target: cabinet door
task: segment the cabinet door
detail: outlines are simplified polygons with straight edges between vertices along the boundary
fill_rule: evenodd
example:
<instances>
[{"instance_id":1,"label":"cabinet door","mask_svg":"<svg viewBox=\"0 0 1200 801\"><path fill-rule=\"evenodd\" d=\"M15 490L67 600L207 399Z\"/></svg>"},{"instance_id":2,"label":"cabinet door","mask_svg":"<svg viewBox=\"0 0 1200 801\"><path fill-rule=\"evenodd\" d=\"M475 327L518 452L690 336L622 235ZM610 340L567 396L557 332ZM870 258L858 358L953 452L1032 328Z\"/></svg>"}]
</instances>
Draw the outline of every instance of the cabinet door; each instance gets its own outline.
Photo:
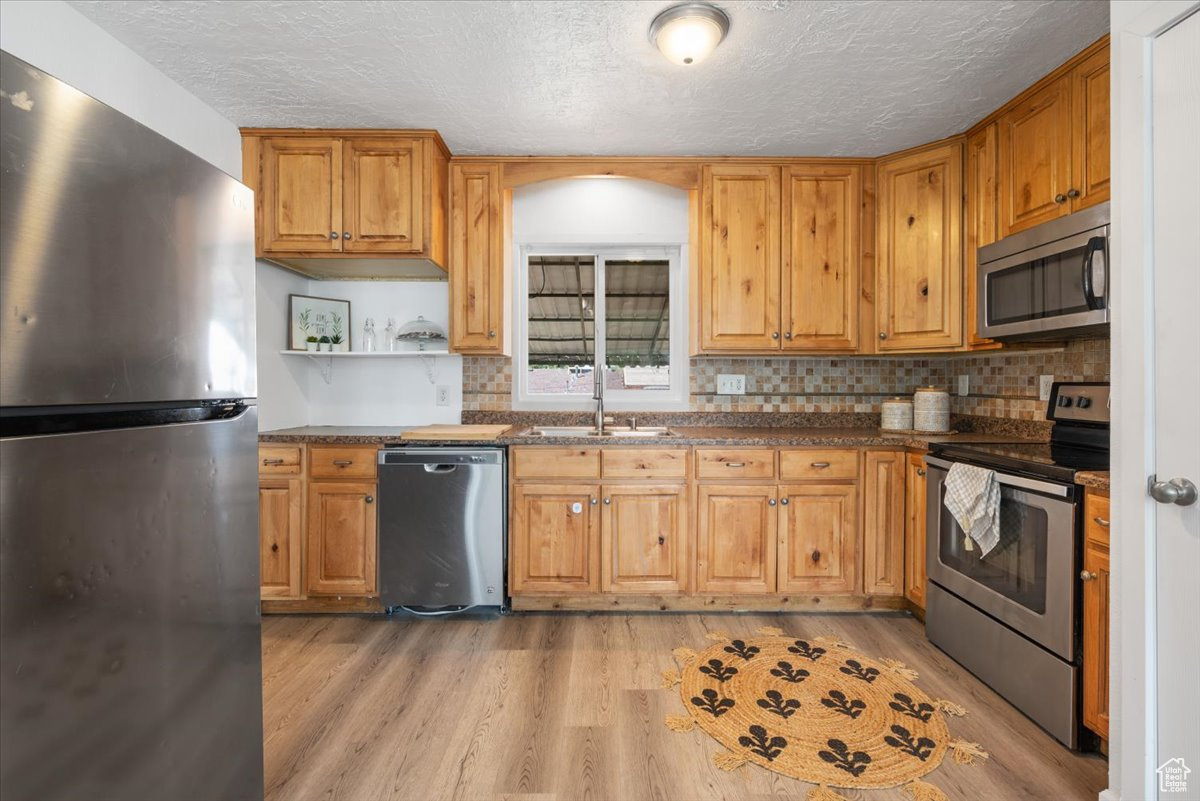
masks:
<instances>
[{"instance_id":1,"label":"cabinet door","mask_svg":"<svg viewBox=\"0 0 1200 801\"><path fill-rule=\"evenodd\" d=\"M259 201L262 215L262 250L267 253L300 252L339 252L342 248L342 153L340 140L331 138L279 137L262 140L262 196Z\"/></svg>"},{"instance_id":2,"label":"cabinet door","mask_svg":"<svg viewBox=\"0 0 1200 801\"><path fill-rule=\"evenodd\" d=\"M969 348L998 347L994 341L979 336L977 253L979 247L995 242L997 238L997 171L998 167L997 124L993 123L967 137L966 144L966 212L965 287L966 344Z\"/></svg>"},{"instance_id":3,"label":"cabinet door","mask_svg":"<svg viewBox=\"0 0 1200 801\"><path fill-rule=\"evenodd\" d=\"M684 485L605 485L603 491L601 518L602 589L606 592L629 592L655 594L679 594L688 587L688 492Z\"/></svg>"},{"instance_id":4,"label":"cabinet door","mask_svg":"<svg viewBox=\"0 0 1200 801\"><path fill-rule=\"evenodd\" d=\"M1077 211L1107 200L1110 196L1110 86L1109 49L1105 47L1076 66L1071 73L1074 126L1073 131L1073 163L1071 188L1068 193L1071 198L1071 211Z\"/></svg>"},{"instance_id":5,"label":"cabinet door","mask_svg":"<svg viewBox=\"0 0 1200 801\"><path fill-rule=\"evenodd\" d=\"M860 246L858 224L861 189L860 168L854 167L791 166L783 170L782 302L783 350L854 350L858 340L858 291Z\"/></svg>"},{"instance_id":6,"label":"cabinet door","mask_svg":"<svg viewBox=\"0 0 1200 801\"><path fill-rule=\"evenodd\" d=\"M858 488L852 484L829 485L807 484L780 487L780 517L778 559L778 592L853 593L857 586L857 526Z\"/></svg>"},{"instance_id":7,"label":"cabinet door","mask_svg":"<svg viewBox=\"0 0 1200 801\"><path fill-rule=\"evenodd\" d=\"M502 353L504 348L503 318L507 285L504 258L500 165L455 164L450 167L451 192L450 235L451 248L449 271L451 302L451 346L453 350L474 353Z\"/></svg>"},{"instance_id":8,"label":"cabinet door","mask_svg":"<svg viewBox=\"0 0 1200 801\"><path fill-rule=\"evenodd\" d=\"M865 456L864 493L864 593L874 595L904 595L904 505L905 453L868 451Z\"/></svg>"},{"instance_id":9,"label":"cabinet door","mask_svg":"<svg viewBox=\"0 0 1200 801\"><path fill-rule=\"evenodd\" d=\"M1071 187L1071 117L1070 80L1063 78L1045 87L1001 116L999 120L999 234L1001 238L1068 213L1070 209L1067 194Z\"/></svg>"},{"instance_id":10,"label":"cabinet door","mask_svg":"<svg viewBox=\"0 0 1200 801\"><path fill-rule=\"evenodd\" d=\"M696 590L703 593L766 594L774 592L776 584L777 491L775 486L702 486L698 490L698 529Z\"/></svg>"},{"instance_id":11,"label":"cabinet door","mask_svg":"<svg viewBox=\"0 0 1200 801\"><path fill-rule=\"evenodd\" d=\"M343 250L347 252L376 253L421 253L425 247L423 210L426 206L424 172L424 141L417 139L346 139L343 144L344 195Z\"/></svg>"},{"instance_id":12,"label":"cabinet door","mask_svg":"<svg viewBox=\"0 0 1200 801\"><path fill-rule=\"evenodd\" d=\"M597 485L516 485L513 491L509 562L510 566L510 590L512 594L531 593L596 592L600 589L599 543L597 532L597 513L600 491Z\"/></svg>"},{"instance_id":13,"label":"cabinet door","mask_svg":"<svg viewBox=\"0 0 1200 801\"><path fill-rule=\"evenodd\" d=\"M303 499L303 483L301 479L263 478L259 483L260 583L261 598L301 598L301 555Z\"/></svg>"},{"instance_id":14,"label":"cabinet door","mask_svg":"<svg viewBox=\"0 0 1200 801\"><path fill-rule=\"evenodd\" d=\"M710 351L778 350L780 346L780 168L775 166L729 165L706 165L703 170L703 211L699 297L701 312L701 348Z\"/></svg>"},{"instance_id":15,"label":"cabinet door","mask_svg":"<svg viewBox=\"0 0 1200 801\"><path fill-rule=\"evenodd\" d=\"M374 484L353 482L313 482L308 487L307 556L307 589L309 594L370 596L377 591L377 523Z\"/></svg>"},{"instance_id":16,"label":"cabinet door","mask_svg":"<svg viewBox=\"0 0 1200 801\"><path fill-rule=\"evenodd\" d=\"M955 142L934 148L881 161L878 168L878 251L877 306L880 352L957 347L962 343L962 254L961 249L962 191L962 143Z\"/></svg>"},{"instance_id":17,"label":"cabinet door","mask_svg":"<svg viewBox=\"0 0 1200 801\"><path fill-rule=\"evenodd\" d=\"M907 472L905 484L905 505L904 568L905 597L921 609L925 609L926 573L925 548L926 544L926 497L926 471L923 454L909 454L907 462Z\"/></svg>"},{"instance_id":18,"label":"cabinet door","mask_svg":"<svg viewBox=\"0 0 1200 801\"><path fill-rule=\"evenodd\" d=\"M1082 598L1083 640L1082 668L1083 724L1103 738L1108 739L1109 703L1110 560L1109 543L1110 502L1108 497L1089 490L1085 496L1084 519L1083 592Z\"/></svg>"}]
</instances>

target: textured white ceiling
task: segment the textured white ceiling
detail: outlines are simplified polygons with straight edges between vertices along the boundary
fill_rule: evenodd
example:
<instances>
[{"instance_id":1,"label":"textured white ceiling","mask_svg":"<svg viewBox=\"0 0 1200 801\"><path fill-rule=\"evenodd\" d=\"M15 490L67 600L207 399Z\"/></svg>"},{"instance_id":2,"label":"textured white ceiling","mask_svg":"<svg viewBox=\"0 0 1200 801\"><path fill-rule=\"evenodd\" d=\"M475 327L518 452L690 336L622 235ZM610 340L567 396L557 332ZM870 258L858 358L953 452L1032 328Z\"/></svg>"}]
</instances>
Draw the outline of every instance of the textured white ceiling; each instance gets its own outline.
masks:
<instances>
[{"instance_id":1,"label":"textured white ceiling","mask_svg":"<svg viewBox=\"0 0 1200 801\"><path fill-rule=\"evenodd\" d=\"M732 31L713 57L693 68L668 63L646 39L653 15L671 3L660 0L541 2L354 2L259 0L252 2L72 2L75 7L239 126L437 128L456 154L878 155L960 132L1108 30L1108 3L1095 0L792 2L773 0L719 3L732 15Z\"/></svg>"}]
</instances>

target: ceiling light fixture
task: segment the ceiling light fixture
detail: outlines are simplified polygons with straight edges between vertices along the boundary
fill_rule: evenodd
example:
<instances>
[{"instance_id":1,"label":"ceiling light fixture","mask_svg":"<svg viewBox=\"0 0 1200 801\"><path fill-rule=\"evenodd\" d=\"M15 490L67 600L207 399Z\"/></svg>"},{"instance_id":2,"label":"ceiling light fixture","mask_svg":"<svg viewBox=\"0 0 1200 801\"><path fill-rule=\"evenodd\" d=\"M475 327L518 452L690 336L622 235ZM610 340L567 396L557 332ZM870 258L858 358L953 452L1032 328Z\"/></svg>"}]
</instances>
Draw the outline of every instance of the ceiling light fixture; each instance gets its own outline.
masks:
<instances>
[{"instance_id":1,"label":"ceiling light fixture","mask_svg":"<svg viewBox=\"0 0 1200 801\"><path fill-rule=\"evenodd\" d=\"M702 2L687 2L667 8L655 17L649 29L649 38L670 61L676 64L688 66L700 63L714 51L727 34L730 26L730 18L725 12L710 3Z\"/></svg>"}]
</instances>

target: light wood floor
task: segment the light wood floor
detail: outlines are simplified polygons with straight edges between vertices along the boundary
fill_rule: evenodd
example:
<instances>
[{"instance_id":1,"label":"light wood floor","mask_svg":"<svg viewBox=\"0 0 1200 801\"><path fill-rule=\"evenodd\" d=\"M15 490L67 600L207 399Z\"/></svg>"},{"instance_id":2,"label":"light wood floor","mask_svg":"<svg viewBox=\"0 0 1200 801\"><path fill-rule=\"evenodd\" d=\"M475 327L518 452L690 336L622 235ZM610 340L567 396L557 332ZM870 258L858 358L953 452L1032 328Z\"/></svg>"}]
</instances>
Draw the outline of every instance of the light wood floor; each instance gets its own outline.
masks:
<instances>
[{"instance_id":1,"label":"light wood floor","mask_svg":"<svg viewBox=\"0 0 1200 801\"><path fill-rule=\"evenodd\" d=\"M758 626L773 625L798 636L835 635L868 654L899 659L920 673L919 685L932 696L958 701L970 709L967 718L950 720L954 736L981 743L992 756L981 765L957 766L948 758L928 778L955 800L1032 799L1093 801L1105 784L1107 765L1101 758L1070 753L925 640L921 624L904 614L779 615L522 613L501 618L425 620L322 616L270 616L263 619L266 801L401 799L405 800L614 801L720 799L803 799L811 786L750 764L729 774L714 767L710 757L721 747L699 730L677 735L663 725L664 716L684 713L676 690L660 689L660 671L674 666L670 650L681 645L702 649L710 629L750 636ZM898 790L839 791L849 799L909 801Z\"/></svg>"}]
</instances>

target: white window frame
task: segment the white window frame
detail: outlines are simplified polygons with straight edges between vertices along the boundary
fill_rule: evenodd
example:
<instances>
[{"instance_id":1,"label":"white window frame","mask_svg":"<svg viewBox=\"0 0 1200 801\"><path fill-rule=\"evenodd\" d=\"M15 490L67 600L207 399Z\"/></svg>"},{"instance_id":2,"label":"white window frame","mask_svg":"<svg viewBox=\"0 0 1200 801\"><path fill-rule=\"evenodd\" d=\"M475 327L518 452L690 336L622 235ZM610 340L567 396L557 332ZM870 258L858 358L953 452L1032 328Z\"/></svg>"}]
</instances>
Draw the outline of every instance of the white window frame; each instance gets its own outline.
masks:
<instances>
[{"instance_id":1,"label":"white window frame","mask_svg":"<svg viewBox=\"0 0 1200 801\"><path fill-rule=\"evenodd\" d=\"M515 327L513 391L513 409L520 411L570 411L595 409L595 400L590 396L559 394L530 393L527 382L529 358L528 329L528 292L529 258L543 256L589 256L595 258L596 292L594 309L596 369L605 350L605 266L606 262L636 259L665 260L669 262L669 324L670 346L669 350L670 382L667 390L605 390L605 411L686 411L689 407L687 332L688 309L687 278L684 262L685 246L680 244L573 244L522 244L517 246L517 266L514 283L514 315Z\"/></svg>"}]
</instances>

